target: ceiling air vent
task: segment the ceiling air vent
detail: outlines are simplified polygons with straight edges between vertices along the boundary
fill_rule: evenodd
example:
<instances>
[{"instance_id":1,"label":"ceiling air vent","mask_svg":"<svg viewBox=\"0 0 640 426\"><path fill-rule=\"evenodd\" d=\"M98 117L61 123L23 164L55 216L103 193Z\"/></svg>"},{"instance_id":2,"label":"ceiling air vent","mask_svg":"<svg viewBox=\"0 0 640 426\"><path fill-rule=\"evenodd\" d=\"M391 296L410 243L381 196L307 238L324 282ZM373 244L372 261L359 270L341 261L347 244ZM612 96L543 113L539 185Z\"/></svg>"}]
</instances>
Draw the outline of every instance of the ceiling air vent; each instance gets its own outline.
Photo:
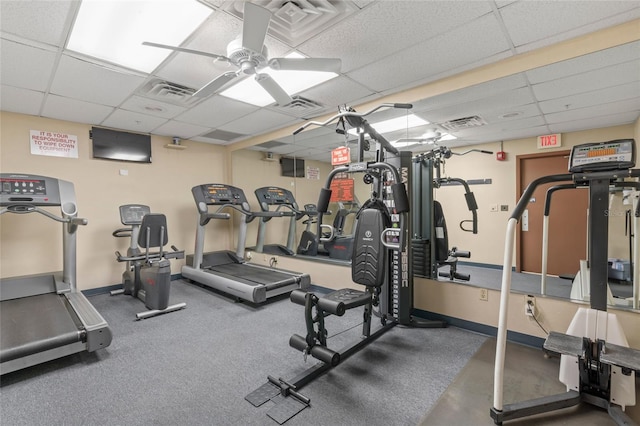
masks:
<instances>
[{"instance_id":1,"label":"ceiling air vent","mask_svg":"<svg viewBox=\"0 0 640 426\"><path fill-rule=\"evenodd\" d=\"M273 14L269 25L268 34L292 46L296 46L300 44L341 21L359 9L353 1L333 0L306 0L302 1L268 0L256 0L255 3L269 10ZM244 1L229 1L222 4L221 9L243 20ZM200 2L214 6L212 0L199 0Z\"/></svg>"},{"instance_id":2,"label":"ceiling air vent","mask_svg":"<svg viewBox=\"0 0 640 426\"><path fill-rule=\"evenodd\" d=\"M163 80L157 79L153 79L143 86L138 93L143 96L182 106L191 106L200 100L198 98L192 96L196 91L195 89L184 86Z\"/></svg>"},{"instance_id":3,"label":"ceiling air vent","mask_svg":"<svg viewBox=\"0 0 640 426\"><path fill-rule=\"evenodd\" d=\"M274 107L275 109L288 114L293 115L299 118L304 118L316 115L324 110L325 106L315 101L299 96L292 96L292 101L286 105Z\"/></svg>"},{"instance_id":4,"label":"ceiling air vent","mask_svg":"<svg viewBox=\"0 0 640 426\"><path fill-rule=\"evenodd\" d=\"M449 131L455 131L462 130L475 127L479 127L487 124L484 119L478 116L468 116L470 117L465 117L448 121L439 125Z\"/></svg>"},{"instance_id":5,"label":"ceiling air vent","mask_svg":"<svg viewBox=\"0 0 640 426\"><path fill-rule=\"evenodd\" d=\"M271 141L270 141L255 145L255 147L258 147L267 149L271 149L282 146L287 144L283 142L273 140Z\"/></svg>"},{"instance_id":6,"label":"ceiling air vent","mask_svg":"<svg viewBox=\"0 0 640 426\"><path fill-rule=\"evenodd\" d=\"M207 138L226 142L230 142L241 137L247 136L246 135L218 129L203 135L200 137Z\"/></svg>"}]
</instances>

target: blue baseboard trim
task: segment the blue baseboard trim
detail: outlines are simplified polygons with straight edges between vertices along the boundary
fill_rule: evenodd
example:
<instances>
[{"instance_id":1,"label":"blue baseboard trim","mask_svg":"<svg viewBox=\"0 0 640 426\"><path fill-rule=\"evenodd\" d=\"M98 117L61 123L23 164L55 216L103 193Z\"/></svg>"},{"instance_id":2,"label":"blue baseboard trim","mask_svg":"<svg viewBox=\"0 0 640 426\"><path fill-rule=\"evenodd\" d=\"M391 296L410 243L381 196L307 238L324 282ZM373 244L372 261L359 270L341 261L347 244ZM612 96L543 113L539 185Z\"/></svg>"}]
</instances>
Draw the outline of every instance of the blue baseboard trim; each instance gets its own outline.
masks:
<instances>
[{"instance_id":1,"label":"blue baseboard trim","mask_svg":"<svg viewBox=\"0 0 640 426\"><path fill-rule=\"evenodd\" d=\"M418 309L414 309L413 313L418 317L430 320L436 320L443 321L452 326L464 329L481 334L493 337L497 337L497 328L495 327L470 321ZM521 333L510 331L507 332L507 340L516 343L540 349L542 347L545 340L541 338Z\"/></svg>"},{"instance_id":2,"label":"blue baseboard trim","mask_svg":"<svg viewBox=\"0 0 640 426\"><path fill-rule=\"evenodd\" d=\"M85 290L80 291L87 297L92 296L108 293L114 290L120 289L122 288L122 284L114 284L116 285L112 285L96 288Z\"/></svg>"}]
</instances>

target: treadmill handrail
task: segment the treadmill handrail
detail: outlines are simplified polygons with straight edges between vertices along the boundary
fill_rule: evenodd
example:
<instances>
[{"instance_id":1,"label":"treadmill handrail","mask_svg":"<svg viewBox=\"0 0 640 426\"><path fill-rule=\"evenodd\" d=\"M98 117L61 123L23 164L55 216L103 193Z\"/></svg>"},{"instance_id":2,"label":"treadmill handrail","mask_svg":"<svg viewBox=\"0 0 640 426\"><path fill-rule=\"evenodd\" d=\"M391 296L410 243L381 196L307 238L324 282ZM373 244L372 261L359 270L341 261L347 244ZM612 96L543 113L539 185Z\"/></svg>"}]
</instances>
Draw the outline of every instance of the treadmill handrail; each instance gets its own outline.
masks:
<instances>
[{"instance_id":1,"label":"treadmill handrail","mask_svg":"<svg viewBox=\"0 0 640 426\"><path fill-rule=\"evenodd\" d=\"M12 204L0 210L0 215L7 213L22 214L39 213L55 221L63 223L69 223L73 225L87 225L88 220L84 218L70 217L60 217L53 214L37 206L29 204Z\"/></svg>"}]
</instances>

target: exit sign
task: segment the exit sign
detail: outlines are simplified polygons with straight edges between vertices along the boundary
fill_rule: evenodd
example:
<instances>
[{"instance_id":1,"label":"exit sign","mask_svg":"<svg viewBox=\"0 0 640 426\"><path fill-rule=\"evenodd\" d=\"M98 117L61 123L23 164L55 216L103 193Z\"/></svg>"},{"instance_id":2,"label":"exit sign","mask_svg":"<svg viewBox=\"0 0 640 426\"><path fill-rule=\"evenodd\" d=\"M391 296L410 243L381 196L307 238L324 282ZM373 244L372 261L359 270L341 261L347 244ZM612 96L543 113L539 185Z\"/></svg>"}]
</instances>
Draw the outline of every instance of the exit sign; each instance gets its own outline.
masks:
<instances>
[{"instance_id":1,"label":"exit sign","mask_svg":"<svg viewBox=\"0 0 640 426\"><path fill-rule=\"evenodd\" d=\"M561 134L553 134L549 135L538 136L537 141L537 148L542 149L560 147L561 145Z\"/></svg>"}]
</instances>

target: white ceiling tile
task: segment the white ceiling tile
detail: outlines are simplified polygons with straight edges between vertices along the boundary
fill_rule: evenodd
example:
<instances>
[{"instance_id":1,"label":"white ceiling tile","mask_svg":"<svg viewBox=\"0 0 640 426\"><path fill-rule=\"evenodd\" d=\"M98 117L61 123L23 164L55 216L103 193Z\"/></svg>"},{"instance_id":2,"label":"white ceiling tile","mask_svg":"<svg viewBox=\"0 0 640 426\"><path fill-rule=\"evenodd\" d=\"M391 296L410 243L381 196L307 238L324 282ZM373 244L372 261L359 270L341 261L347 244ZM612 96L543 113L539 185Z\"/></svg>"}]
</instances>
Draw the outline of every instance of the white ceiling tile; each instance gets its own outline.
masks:
<instances>
[{"instance_id":1,"label":"white ceiling tile","mask_svg":"<svg viewBox=\"0 0 640 426\"><path fill-rule=\"evenodd\" d=\"M160 118L134 112L118 109L99 124L108 127L142 133L150 133L151 131L167 121L165 118Z\"/></svg>"},{"instance_id":2,"label":"white ceiling tile","mask_svg":"<svg viewBox=\"0 0 640 426\"><path fill-rule=\"evenodd\" d=\"M498 116L505 113L518 111L532 115L533 111L530 106L534 104L535 101L528 86L520 88L464 103L456 105L449 106L420 113L419 116L424 118L431 122L440 123L451 120L471 116L478 115L483 118L488 122L498 120Z\"/></svg>"},{"instance_id":3,"label":"white ceiling tile","mask_svg":"<svg viewBox=\"0 0 640 426\"><path fill-rule=\"evenodd\" d=\"M559 98L585 92L637 81L640 75L640 58L638 60L615 65L608 67L595 70L533 85L533 90L536 98L540 101Z\"/></svg>"},{"instance_id":4,"label":"white ceiling tile","mask_svg":"<svg viewBox=\"0 0 640 426\"><path fill-rule=\"evenodd\" d=\"M67 98L49 94L46 98L43 110L42 115L46 117L75 122L91 124L96 124L102 122L113 110L113 108L84 101Z\"/></svg>"},{"instance_id":5,"label":"white ceiling tile","mask_svg":"<svg viewBox=\"0 0 640 426\"><path fill-rule=\"evenodd\" d=\"M490 12L489 2L468 1L462 2L432 1L379 1L356 13L350 18L337 24L318 36L299 46L300 51L311 56L332 57L342 58L343 64L342 72L348 72L361 67L383 57L393 54L444 32L460 27L466 22Z\"/></svg>"},{"instance_id":6,"label":"white ceiling tile","mask_svg":"<svg viewBox=\"0 0 640 426\"><path fill-rule=\"evenodd\" d=\"M413 111L418 112L427 111L448 106L462 104L476 100L494 96L500 93L527 86L527 82L523 73L519 73L510 76L497 79L458 90L431 97L418 102L414 102L414 106Z\"/></svg>"},{"instance_id":7,"label":"white ceiling tile","mask_svg":"<svg viewBox=\"0 0 640 426\"><path fill-rule=\"evenodd\" d=\"M186 111L186 107L183 107L154 100L139 96L134 95L129 98L120 105L120 108L127 110L160 117L171 118Z\"/></svg>"},{"instance_id":8,"label":"white ceiling tile","mask_svg":"<svg viewBox=\"0 0 640 426\"><path fill-rule=\"evenodd\" d=\"M586 55L537 68L526 72L527 77L531 84L535 84L564 77L571 75L584 73L588 71L594 70L639 59L640 57L640 40Z\"/></svg>"},{"instance_id":9,"label":"white ceiling tile","mask_svg":"<svg viewBox=\"0 0 640 426\"><path fill-rule=\"evenodd\" d=\"M60 47L64 43L66 36L65 31L65 24L73 5L79 5L78 1L66 1L60 0L50 1L1 0L0 5L0 26L3 32L18 35L27 39L41 42Z\"/></svg>"},{"instance_id":10,"label":"white ceiling tile","mask_svg":"<svg viewBox=\"0 0 640 426\"><path fill-rule=\"evenodd\" d=\"M525 45L516 47L516 51L518 54L527 52L577 37L582 36L589 33L607 28L640 18L640 7L639 7L617 15L602 18L594 23L563 32L560 34L542 39Z\"/></svg>"},{"instance_id":11,"label":"white ceiling tile","mask_svg":"<svg viewBox=\"0 0 640 426\"><path fill-rule=\"evenodd\" d=\"M203 134L211 130L211 128L190 124L173 120L171 120L154 129L152 133L165 136L176 136L182 139L191 139L196 136Z\"/></svg>"},{"instance_id":12,"label":"white ceiling tile","mask_svg":"<svg viewBox=\"0 0 640 426\"><path fill-rule=\"evenodd\" d=\"M224 124L258 110L259 108L245 103L236 101L217 95L206 100L184 113L176 117L177 120L193 124L214 128L216 128Z\"/></svg>"},{"instance_id":13,"label":"white ceiling tile","mask_svg":"<svg viewBox=\"0 0 640 426\"><path fill-rule=\"evenodd\" d=\"M300 121L289 116L281 114L268 110L263 109L251 113L241 118L228 123L218 128L221 130L248 135L255 135L259 134Z\"/></svg>"},{"instance_id":14,"label":"white ceiling tile","mask_svg":"<svg viewBox=\"0 0 640 426\"><path fill-rule=\"evenodd\" d=\"M570 109L576 109L599 105L605 103L610 103L635 98L640 98L640 79L639 81L587 92L552 100L539 102L540 109L545 114L564 111Z\"/></svg>"},{"instance_id":15,"label":"white ceiling tile","mask_svg":"<svg viewBox=\"0 0 640 426\"><path fill-rule=\"evenodd\" d=\"M441 35L385 58L373 64L348 73L350 77L364 85L378 91L382 91L418 80L478 61L496 54L510 50L494 14L490 14L476 20L465 26ZM394 79L390 79L389 75L393 75Z\"/></svg>"},{"instance_id":16,"label":"white ceiling tile","mask_svg":"<svg viewBox=\"0 0 640 426\"><path fill-rule=\"evenodd\" d=\"M0 88L0 110L30 115L38 115L44 98L44 93L15 87L2 85Z\"/></svg>"},{"instance_id":17,"label":"white ceiling tile","mask_svg":"<svg viewBox=\"0 0 640 426\"><path fill-rule=\"evenodd\" d=\"M634 110L613 114L587 118L550 124L549 127L551 132L555 133L579 131L628 124L632 123L640 118L640 110ZM601 142L593 140L594 141L583 141L586 142Z\"/></svg>"},{"instance_id":18,"label":"white ceiling tile","mask_svg":"<svg viewBox=\"0 0 640 426\"><path fill-rule=\"evenodd\" d=\"M2 39L0 43L0 75L2 80L2 84L12 86L44 92L47 88L53 71L56 57L55 53Z\"/></svg>"},{"instance_id":19,"label":"white ceiling tile","mask_svg":"<svg viewBox=\"0 0 640 426\"><path fill-rule=\"evenodd\" d=\"M589 107L569 110L550 114L546 114L546 119L549 124L571 121L575 121L590 118L595 118L601 116L608 116L617 113L623 114L632 111L640 111L640 97L621 101L597 105Z\"/></svg>"},{"instance_id":20,"label":"white ceiling tile","mask_svg":"<svg viewBox=\"0 0 640 426\"><path fill-rule=\"evenodd\" d=\"M138 87L144 82L144 78L74 58L63 54L50 89L51 93L62 96L79 99L87 99L95 103L113 106L117 106L122 102Z\"/></svg>"},{"instance_id":21,"label":"white ceiling tile","mask_svg":"<svg viewBox=\"0 0 640 426\"><path fill-rule=\"evenodd\" d=\"M332 111L336 111L338 105L346 103L349 104L356 100L361 99L372 94L372 92L363 86L351 79L345 76L340 76L298 94L304 97L320 103L332 109Z\"/></svg>"},{"instance_id":22,"label":"white ceiling tile","mask_svg":"<svg viewBox=\"0 0 640 426\"><path fill-rule=\"evenodd\" d=\"M519 46L557 35L579 27L583 28L584 33L594 31L593 26L603 19L608 17L627 12L638 7L638 3L633 1L589 1L585 0L559 1L521 1L513 3L499 10L509 34L515 46ZM539 25L531 25L532 21Z\"/></svg>"}]
</instances>

